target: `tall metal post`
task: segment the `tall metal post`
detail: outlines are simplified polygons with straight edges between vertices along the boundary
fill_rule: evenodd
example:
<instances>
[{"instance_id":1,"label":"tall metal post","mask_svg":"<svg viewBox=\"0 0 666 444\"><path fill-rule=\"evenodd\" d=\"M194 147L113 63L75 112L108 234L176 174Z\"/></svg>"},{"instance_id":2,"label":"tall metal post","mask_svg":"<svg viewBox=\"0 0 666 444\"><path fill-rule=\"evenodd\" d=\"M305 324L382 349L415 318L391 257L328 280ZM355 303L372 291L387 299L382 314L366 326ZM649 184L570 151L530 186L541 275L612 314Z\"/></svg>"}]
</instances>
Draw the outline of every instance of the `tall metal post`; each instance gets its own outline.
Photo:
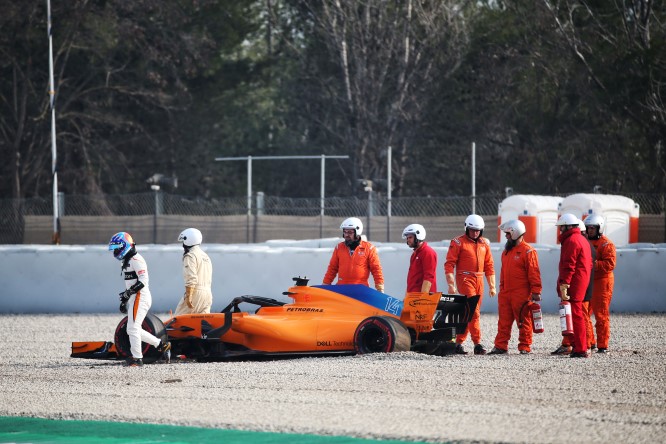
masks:
<instances>
[{"instance_id":1,"label":"tall metal post","mask_svg":"<svg viewBox=\"0 0 666 444\"><path fill-rule=\"evenodd\" d=\"M374 207L373 192L372 185L371 185L365 189L368 191L368 202L367 217L367 221L365 229L366 237L370 240L371 232L371 220L374 215L374 210L373 205Z\"/></svg>"},{"instance_id":2,"label":"tall metal post","mask_svg":"<svg viewBox=\"0 0 666 444\"><path fill-rule=\"evenodd\" d=\"M154 203L153 226L153 244L157 244L157 225L158 215L161 214L160 189L160 185L151 185L151 188L154 192Z\"/></svg>"},{"instance_id":3,"label":"tall metal post","mask_svg":"<svg viewBox=\"0 0 666 444\"><path fill-rule=\"evenodd\" d=\"M325 209L325 161L326 157L323 153L321 156L320 187L320 238L323 238L323 225Z\"/></svg>"},{"instance_id":4,"label":"tall metal post","mask_svg":"<svg viewBox=\"0 0 666 444\"><path fill-rule=\"evenodd\" d=\"M252 210L252 156L248 156L247 159L247 211L246 234L246 239L247 243L250 243L250 222Z\"/></svg>"},{"instance_id":5,"label":"tall metal post","mask_svg":"<svg viewBox=\"0 0 666 444\"><path fill-rule=\"evenodd\" d=\"M392 190L392 149L390 145L387 150L387 238L387 242L390 242L391 218Z\"/></svg>"},{"instance_id":6,"label":"tall metal post","mask_svg":"<svg viewBox=\"0 0 666 444\"><path fill-rule=\"evenodd\" d=\"M472 142L472 158L471 162L472 172L472 176L471 180L472 184L472 214L476 214L476 189L475 178L476 174L475 167L475 142Z\"/></svg>"},{"instance_id":7,"label":"tall metal post","mask_svg":"<svg viewBox=\"0 0 666 444\"><path fill-rule=\"evenodd\" d=\"M52 166L53 194L52 198L53 210L53 225L52 244L60 244L60 229L59 210L58 189L57 166L57 159L55 107L55 95L54 76L53 55L51 11L50 0L47 0L47 13L49 52L49 87L51 118L51 133L52 155Z\"/></svg>"}]
</instances>

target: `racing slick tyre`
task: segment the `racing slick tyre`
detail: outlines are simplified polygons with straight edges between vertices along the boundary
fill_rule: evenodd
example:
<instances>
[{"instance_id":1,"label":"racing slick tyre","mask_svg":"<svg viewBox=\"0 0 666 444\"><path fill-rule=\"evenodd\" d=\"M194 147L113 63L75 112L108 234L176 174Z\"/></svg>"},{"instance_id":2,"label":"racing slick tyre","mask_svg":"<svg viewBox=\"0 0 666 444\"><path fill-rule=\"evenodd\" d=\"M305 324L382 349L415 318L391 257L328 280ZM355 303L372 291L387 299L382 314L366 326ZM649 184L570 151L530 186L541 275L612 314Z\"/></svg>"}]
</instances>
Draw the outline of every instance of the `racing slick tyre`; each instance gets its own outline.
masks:
<instances>
[{"instance_id":1,"label":"racing slick tyre","mask_svg":"<svg viewBox=\"0 0 666 444\"><path fill-rule=\"evenodd\" d=\"M130 342L127 332L127 315L120 322L116 328L114 339L115 346L119 357L124 359L131 356ZM155 315L148 313L142 324L142 329L164 341L168 340L165 326L161 320ZM157 349L149 344L142 342L143 363L152 363L159 359L162 355Z\"/></svg>"},{"instance_id":2,"label":"racing slick tyre","mask_svg":"<svg viewBox=\"0 0 666 444\"><path fill-rule=\"evenodd\" d=\"M411 347L411 338L408 329L398 320L394 318L386 316L375 316L364 319L356 329L353 340L356 353L360 354L384 352L385 353L392 352L409 351Z\"/></svg>"}]
</instances>

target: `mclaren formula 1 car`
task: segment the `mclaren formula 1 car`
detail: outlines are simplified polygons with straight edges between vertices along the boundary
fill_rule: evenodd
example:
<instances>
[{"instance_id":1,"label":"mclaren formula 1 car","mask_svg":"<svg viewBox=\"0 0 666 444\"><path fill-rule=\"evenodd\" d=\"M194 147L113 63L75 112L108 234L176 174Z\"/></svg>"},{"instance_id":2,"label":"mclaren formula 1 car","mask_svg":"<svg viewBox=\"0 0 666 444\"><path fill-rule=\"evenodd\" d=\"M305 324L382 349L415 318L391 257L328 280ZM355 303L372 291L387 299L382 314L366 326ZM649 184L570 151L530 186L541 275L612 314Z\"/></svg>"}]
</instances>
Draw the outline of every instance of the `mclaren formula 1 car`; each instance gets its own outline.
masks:
<instances>
[{"instance_id":1,"label":"mclaren formula 1 car","mask_svg":"<svg viewBox=\"0 0 666 444\"><path fill-rule=\"evenodd\" d=\"M384 352L414 351L438 355L453 353L455 334L464 331L478 303L479 296L469 297L436 293L407 293L403 301L362 285L326 285L308 286L305 278L294 278L296 284L283 293L294 301L289 304L275 299L249 295L237 297L219 313L178 315L163 322L151 313L144 319L143 328L159 338L172 343L171 355L201 361L218 361L236 358L313 356L318 355L345 355ZM71 357L97 359L124 359L130 355L130 344L126 331L127 317L117 325L113 342L101 341L73 342ZM165 358L153 347L143 342L144 362L149 363ZM248 311L241 310L240 305L253 307Z\"/></svg>"}]
</instances>

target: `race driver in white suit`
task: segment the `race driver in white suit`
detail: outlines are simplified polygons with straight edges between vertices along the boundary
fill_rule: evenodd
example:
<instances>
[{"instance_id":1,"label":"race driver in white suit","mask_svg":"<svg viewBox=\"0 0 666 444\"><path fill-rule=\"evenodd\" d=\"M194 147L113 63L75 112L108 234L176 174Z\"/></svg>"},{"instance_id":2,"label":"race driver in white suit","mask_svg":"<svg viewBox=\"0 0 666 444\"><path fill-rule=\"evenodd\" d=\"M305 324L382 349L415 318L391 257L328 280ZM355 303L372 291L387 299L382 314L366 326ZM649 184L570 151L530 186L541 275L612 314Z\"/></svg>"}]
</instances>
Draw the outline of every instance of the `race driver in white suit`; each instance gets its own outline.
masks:
<instances>
[{"instance_id":1,"label":"race driver in white suit","mask_svg":"<svg viewBox=\"0 0 666 444\"><path fill-rule=\"evenodd\" d=\"M164 342L141 328L143 322L152 304L152 299L149 287L149 279L146 261L136 250L134 240L128 232L119 232L112 237L109 243L109 250L113 252L115 258L122 261L121 275L124 279L126 290L120 293L120 311L127 314L128 319L126 328L130 343L131 355L127 360L127 365L132 367L143 366L143 357L141 343L145 342L153 346L161 353L167 352L171 347L170 342Z\"/></svg>"}]
</instances>

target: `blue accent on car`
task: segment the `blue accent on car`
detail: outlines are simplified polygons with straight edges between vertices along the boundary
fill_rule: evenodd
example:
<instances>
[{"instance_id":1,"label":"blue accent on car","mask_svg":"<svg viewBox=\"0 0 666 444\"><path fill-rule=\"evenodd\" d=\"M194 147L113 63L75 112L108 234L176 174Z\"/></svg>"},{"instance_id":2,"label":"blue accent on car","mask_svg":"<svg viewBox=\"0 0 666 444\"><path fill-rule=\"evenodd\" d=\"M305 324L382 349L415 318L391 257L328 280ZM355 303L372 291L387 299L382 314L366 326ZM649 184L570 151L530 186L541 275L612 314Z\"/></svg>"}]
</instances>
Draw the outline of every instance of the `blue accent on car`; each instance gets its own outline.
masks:
<instances>
[{"instance_id":1,"label":"blue accent on car","mask_svg":"<svg viewBox=\"0 0 666 444\"><path fill-rule=\"evenodd\" d=\"M400 317L403 309L403 301L361 284L345 284L341 285L315 285L314 288L319 288L341 294L397 316Z\"/></svg>"}]
</instances>

